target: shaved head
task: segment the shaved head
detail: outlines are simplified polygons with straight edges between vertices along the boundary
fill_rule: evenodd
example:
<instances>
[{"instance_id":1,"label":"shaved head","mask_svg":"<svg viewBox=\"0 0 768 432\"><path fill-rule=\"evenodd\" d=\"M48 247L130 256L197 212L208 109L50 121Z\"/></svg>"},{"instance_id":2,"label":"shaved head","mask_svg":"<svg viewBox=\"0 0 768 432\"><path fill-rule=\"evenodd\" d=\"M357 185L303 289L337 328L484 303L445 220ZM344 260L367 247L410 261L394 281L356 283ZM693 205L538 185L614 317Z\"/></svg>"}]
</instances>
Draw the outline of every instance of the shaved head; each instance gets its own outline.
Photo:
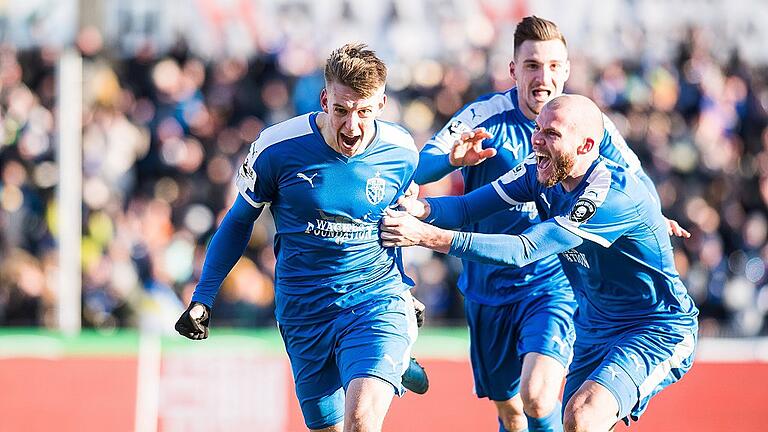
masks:
<instances>
[{"instance_id":1,"label":"shaved head","mask_svg":"<svg viewBox=\"0 0 768 432\"><path fill-rule=\"evenodd\" d=\"M602 113L597 105L590 99L581 95L561 95L554 98L546 104L543 110L549 110L559 119L564 123L568 124L573 132L577 133L585 139L592 138L595 143L601 143L604 132L604 123Z\"/></svg>"},{"instance_id":2,"label":"shaved head","mask_svg":"<svg viewBox=\"0 0 768 432\"><path fill-rule=\"evenodd\" d=\"M604 126L602 113L595 103L586 97L577 95L560 95L546 103L536 119L536 127L532 139L533 148L537 156L537 179L548 188L562 182L566 190L572 190L599 154L600 143L604 135Z\"/></svg>"}]
</instances>

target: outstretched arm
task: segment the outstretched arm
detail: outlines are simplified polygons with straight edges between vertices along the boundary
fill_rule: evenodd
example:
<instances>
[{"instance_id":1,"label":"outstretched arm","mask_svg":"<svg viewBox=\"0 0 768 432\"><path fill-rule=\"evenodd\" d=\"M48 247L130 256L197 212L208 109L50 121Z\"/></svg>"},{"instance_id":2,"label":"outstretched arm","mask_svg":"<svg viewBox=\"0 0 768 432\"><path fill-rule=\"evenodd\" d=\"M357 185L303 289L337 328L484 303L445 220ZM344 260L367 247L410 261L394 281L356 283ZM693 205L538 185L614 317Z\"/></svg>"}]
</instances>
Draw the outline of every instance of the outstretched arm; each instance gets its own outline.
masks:
<instances>
[{"instance_id":1,"label":"outstretched arm","mask_svg":"<svg viewBox=\"0 0 768 432\"><path fill-rule=\"evenodd\" d=\"M458 228L483 219L495 213L509 208L510 204L503 200L491 185L486 185L463 196L450 196L434 198L427 198L422 200L416 199L416 195L404 196L398 200L399 209L404 211L430 224L443 228Z\"/></svg>"},{"instance_id":2,"label":"outstretched arm","mask_svg":"<svg viewBox=\"0 0 768 432\"><path fill-rule=\"evenodd\" d=\"M501 265L509 265L517 267L522 267L546 257L563 252L578 246L583 242L582 238L562 227L553 221L549 220L532 226L521 235L491 234L456 232L453 237L449 254L464 259L480 262Z\"/></svg>"},{"instance_id":3,"label":"outstretched arm","mask_svg":"<svg viewBox=\"0 0 768 432\"><path fill-rule=\"evenodd\" d=\"M521 267L551 255L563 252L581 244L583 239L550 220L534 225L519 235L470 233L450 231L429 225L404 212L392 212L383 219L381 237L384 246L421 246L464 259L493 264Z\"/></svg>"}]
</instances>

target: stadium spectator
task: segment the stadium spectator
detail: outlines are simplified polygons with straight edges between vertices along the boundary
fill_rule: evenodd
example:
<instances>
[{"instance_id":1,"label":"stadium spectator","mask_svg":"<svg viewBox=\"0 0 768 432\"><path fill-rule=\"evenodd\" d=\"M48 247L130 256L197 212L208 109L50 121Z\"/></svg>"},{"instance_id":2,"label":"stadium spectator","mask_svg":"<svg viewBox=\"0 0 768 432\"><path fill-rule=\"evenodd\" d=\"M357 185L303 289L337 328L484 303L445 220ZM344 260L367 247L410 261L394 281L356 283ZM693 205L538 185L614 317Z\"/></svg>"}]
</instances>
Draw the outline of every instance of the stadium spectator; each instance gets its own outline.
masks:
<instances>
[{"instance_id":1,"label":"stadium spectator","mask_svg":"<svg viewBox=\"0 0 768 432\"><path fill-rule=\"evenodd\" d=\"M471 2L455 2L445 13L433 14L416 1L329 7L326 14L315 16L308 4L287 10L270 6L254 14L229 14L227 19L240 22L252 16L259 22L255 38L247 38L248 26L217 26L231 32L225 39L197 21L185 44L143 31L136 14L125 13L128 29L108 29L97 44L84 51L89 78L84 84L87 97L83 116L84 140L84 280L93 263L106 259L121 274L93 289L105 291L112 307L97 306L113 318L93 320L98 314L84 304L85 326L136 325L142 313L152 312L152 302L142 302L149 283L143 262L153 262L160 274L178 262L193 263L187 280L166 280L185 304L200 273L202 252L235 192L231 179L253 136L274 120L313 109L301 100L316 100L317 90L310 78L318 72L317 45L338 44L339 40L316 40L313 29L334 27L368 36L391 66L386 118L403 124L423 143L458 109L481 94L513 86L505 69L512 52L507 42L525 7L483 2L483 7L470 7ZM565 91L591 96L616 124L658 187L664 213L694 231L691 240L674 241L677 267L700 307L702 335L745 336L768 334L765 318L768 307L767 246L760 242L760 222L745 223L768 212L768 86L765 50L759 49L765 27L748 24L760 18L765 6L749 5L748 14L724 15L689 30L676 5L668 5L664 19L639 12L642 1L600 11L610 17L572 15L560 22L575 49L570 53L572 74ZM0 179L0 260L21 249L40 259L51 290L56 293L54 245L57 171L55 162L55 62L59 50L49 42L33 45L24 34L22 43L0 45L0 173L10 166L23 168L21 183L15 167ZM459 267L456 260L406 253L410 276L445 274L445 280L424 284L424 300L431 311L430 325L463 322L462 300L454 286ZM147 247L152 241L142 229L139 209L152 199L168 203L171 238L182 231L181 240ZM271 222L263 215L244 254L261 277L272 280ZM271 325L273 302L263 283L234 292L231 302L259 312L259 324ZM439 195L462 190L460 175L429 186ZM170 83L155 82L154 67L175 63ZM169 91L188 95L178 113L169 115ZM251 51L215 47L213 40L251 44ZM222 307L217 320L239 323L235 310ZM278 115L263 98L275 96ZM713 13L708 5L701 5L701 13ZM632 21L632 25L595 25ZM282 83L265 91L268 82ZM421 43L389 43L411 40Z\"/></svg>"}]
</instances>

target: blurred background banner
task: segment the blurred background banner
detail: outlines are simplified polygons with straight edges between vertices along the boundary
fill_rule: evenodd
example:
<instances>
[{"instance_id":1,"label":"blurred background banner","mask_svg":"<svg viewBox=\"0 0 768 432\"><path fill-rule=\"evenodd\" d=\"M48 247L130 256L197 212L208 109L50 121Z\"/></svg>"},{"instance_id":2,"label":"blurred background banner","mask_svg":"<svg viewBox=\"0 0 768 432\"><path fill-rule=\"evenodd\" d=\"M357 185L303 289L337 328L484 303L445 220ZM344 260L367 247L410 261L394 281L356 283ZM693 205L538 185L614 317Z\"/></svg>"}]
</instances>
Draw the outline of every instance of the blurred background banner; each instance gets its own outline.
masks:
<instances>
[{"instance_id":1,"label":"blurred background banner","mask_svg":"<svg viewBox=\"0 0 768 432\"><path fill-rule=\"evenodd\" d=\"M662 415L663 397L675 397L688 413L698 405L685 399L719 393L708 374L731 369L748 384L767 374L763 348L768 330L768 46L768 3L743 0L625 0L608 2L536 0L394 0L371 2L344 0L164 0L28 0L0 2L0 327L10 332L0 337L0 372L27 392L14 393L15 405L0 403L0 416L29 414L9 430L50 430L49 419L79 419L70 430L193 430L192 423L231 431L256 422L268 430L299 430L286 358L280 350L250 347L274 338L274 227L267 212L258 221L245 254L224 283L213 314L214 340L188 346L172 338L174 322L188 302L201 271L206 244L237 193L232 179L249 146L263 128L302 113L318 109L323 80L319 67L331 49L349 41L365 41L387 62L389 73L385 119L403 124L421 146L458 109L481 94L514 86L508 71L515 25L523 16L534 14L557 22L568 41L572 72L565 91L592 97L619 128L657 186L665 214L693 232L690 240L673 239L677 267L699 310L703 357L683 383L664 392L648 415ZM465 338L462 299L455 287L460 262L420 248L405 252L407 270L417 283L414 293L428 306L428 329ZM394 411L422 408L433 397L475 407L465 349L446 356L437 343L422 354L453 384L421 398L410 397L394 403ZM766 393L735 394L734 411L708 412L731 421L768 399ZM461 194L460 174L423 187L423 194ZM217 363L205 377L214 405L185 379ZM246 329L244 349L217 341L226 328ZM212 358L188 364L177 354L185 349L204 349ZM706 430L698 427L642 429L656 421L643 418L636 430ZM68 409L45 405L41 394L68 401ZM760 423L743 423L740 430L762 430ZM98 427L100 418L111 418L115 427ZM220 426L204 423L214 410Z\"/></svg>"}]
</instances>

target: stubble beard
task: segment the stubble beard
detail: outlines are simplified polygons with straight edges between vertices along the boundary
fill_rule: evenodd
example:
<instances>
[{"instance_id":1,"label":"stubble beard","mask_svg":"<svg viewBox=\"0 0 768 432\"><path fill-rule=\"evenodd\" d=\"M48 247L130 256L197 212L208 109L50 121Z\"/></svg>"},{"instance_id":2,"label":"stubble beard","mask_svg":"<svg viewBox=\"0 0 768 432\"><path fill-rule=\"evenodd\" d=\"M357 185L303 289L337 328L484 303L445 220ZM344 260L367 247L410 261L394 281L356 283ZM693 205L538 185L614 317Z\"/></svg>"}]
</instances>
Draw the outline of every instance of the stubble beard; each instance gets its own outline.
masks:
<instances>
[{"instance_id":1,"label":"stubble beard","mask_svg":"<svg viewBox=\"0 0 768 432\"><path fill-rule=\"evenodd\" d=\"M545 179L539 179L539 182L548 188L552 187L561 182L569 175L572 170L575 163L575 160L573 156L566 154L561 154L555 159L553 159L553 171L552 175Z\"/></svg>"}]
</instances>

